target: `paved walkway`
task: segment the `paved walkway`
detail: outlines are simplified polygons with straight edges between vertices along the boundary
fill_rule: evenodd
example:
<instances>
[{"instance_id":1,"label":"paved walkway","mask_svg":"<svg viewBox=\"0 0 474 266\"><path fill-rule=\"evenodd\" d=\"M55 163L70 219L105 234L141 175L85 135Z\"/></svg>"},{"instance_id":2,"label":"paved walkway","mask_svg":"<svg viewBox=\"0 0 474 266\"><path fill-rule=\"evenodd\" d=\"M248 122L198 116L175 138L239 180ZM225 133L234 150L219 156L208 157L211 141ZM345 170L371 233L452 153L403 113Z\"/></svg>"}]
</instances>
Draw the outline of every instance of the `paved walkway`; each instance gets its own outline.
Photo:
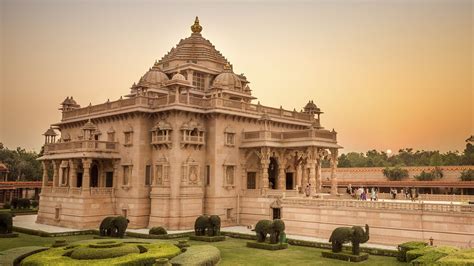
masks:
<instances>
[{"instance_id":1,"label":"paved walkway","mask_svg":"<svg viewBox=\"0 0 474 266\"><path fill-rule=\"evenodd\" d=\"M78 229L55 226L41 224L35 223L37 215L23 215L21 216L17 216L13 218L14 224L15 226L32 229L39 230L46 232L53 233L69 232L76 231L83 231L83 229ZM221 228L221 231L225 231L237 233L250 234L256 234L245 226L233 226L231 227L225 227ZM321 242L328 243L328 239L298 235L288 234L286 237L299 240ZM360 246L369 247L396 250L396 246L380 245L379 244L365 243ZM148 234L149 230L150 229L145 228L141 229L129 229L126 231L147 234ZM168 230L168 234L190 232L194 230Z\"/></svg>"}]
</instances>

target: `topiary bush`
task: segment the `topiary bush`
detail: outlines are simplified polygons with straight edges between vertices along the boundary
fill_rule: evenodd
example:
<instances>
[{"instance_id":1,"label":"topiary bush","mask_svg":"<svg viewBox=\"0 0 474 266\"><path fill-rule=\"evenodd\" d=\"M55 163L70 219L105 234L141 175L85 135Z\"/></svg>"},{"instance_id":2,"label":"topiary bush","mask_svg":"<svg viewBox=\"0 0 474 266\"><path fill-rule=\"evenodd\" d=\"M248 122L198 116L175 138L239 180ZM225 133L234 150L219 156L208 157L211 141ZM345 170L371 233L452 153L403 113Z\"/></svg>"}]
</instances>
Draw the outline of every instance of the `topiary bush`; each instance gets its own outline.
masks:
<instances>
[{"instance_id":1,"label":"topiary bush","mask_svg":"<svg viewBox=\"0 0 474 266\"><path fill-rule=\"evenodd\" d=\"M272 232L272 221L268 220L261 220L256 224L255 229L255 230L257 237L257 242L263 242L266 240L267 234L271 234Z\"/></svg>"},{"instance_id":2,"label":"topiary bush","mask_svg":"<svg viewBox=\"0 0 474 266\"><path fill-rule=\"evenodd\" d=\"M3 213L4 212L0 213L0 234L11 234L12 232L13 224L13 220L14 214L13 214L9 212Z\"/></svg>"},{"instance_id":3,"label":"topiary bush","mask_svg":"<svg viewBox=\"0 0 474 266\"><path fill-rule=\"evenodd\" d=\"M164 228L160 226L161 227L153 227L149 230L149 234L154 235L166 235L167 233L166 229L164 229Z\"/></svg>"},{"instance_id":4,"label":"topiary bush","mask_svg":"<svg viewBox=\"0 0 474 266\"><path fill-rule=\"evenodd\" d=\"M119 216L115 217L107 217L103 219L101 223L99 228L99 232L101 236L105 236L118 237L123 238L125 234L125 232L128 226L129 220L126 218L122 216Z\"/></svg>"},{"instance_id":5,"label":"topiary bush","mask_svg":"<svg viewBox=\"0 0 474 266\"><path fill-rule=\"evenodd\" d=\"M428 246L417 250L412 250L407 252L407 262L411 262L412 265L431 265L436 263L440 259L450 254L457 252L458 250L457 248L448 246L434 247ZM415 258L413 257L418 256Z\"/></svg>"},{"instance_id":6,"label":"topiary bush","mask_svg":"<svg viewBox=\"0 0 474 266\"><path fill-rule=\"evenodd\" d=\"M206 230L209 226L209 217L206 215L200 215L195 221L194 230L195 228L195 235L198 236L202 236L206 234Z\"/></svg>"},{"instance_id":7,"label":"topiary bush","mask_svg":"<svg viewBox=\"0 0 474 266\"><path fill-rule=\"evenodd\" d=\"M217 215L212 215L209 217L209 221L207 231L207 235L210 236L219 236L220 234L221 220L219 216Z\"/></svg>"},{"instance_id":8,"label":"topiary bush","mask_svg":"<svg viewBox=\"0 0 474 266\"><path fill-rule=\"evenodd\" d=\"M170 261L173 266L179 266L183 265L190 266L199 266L204 265L208 266L215 265L220 261L220 250L214 246L206 245L199 245L197 246L192 246L187 248L186 252L183 253L177 256Z\"/></svg>"},{"instance_id":9,"label":"topiary bush","mask_svg":"<svg viewBox=\"0 0 474 266\"><path fill-rule=\"evenodd\" d=\"M397 260L404 262L406 262L407 261L406 254L408 251L422 248L428 245L428 243L420 241L409 241L411 242L406 242L399 245L398 246L398 253Z\"/></svg>"},{"instance_id":10,"label":"topiary bush","mask_svg":"<svg viewBox=\"0 0 474 266\"><path fill-rule=\"evenodd\" d=\"M270 236L270 243L275 244L279 242L281 234L284 234L285 226L285 224L283 220L279 219L274 219L272 223L272 228L273 228L272 232Z\"/></svg>"}]
</instances>

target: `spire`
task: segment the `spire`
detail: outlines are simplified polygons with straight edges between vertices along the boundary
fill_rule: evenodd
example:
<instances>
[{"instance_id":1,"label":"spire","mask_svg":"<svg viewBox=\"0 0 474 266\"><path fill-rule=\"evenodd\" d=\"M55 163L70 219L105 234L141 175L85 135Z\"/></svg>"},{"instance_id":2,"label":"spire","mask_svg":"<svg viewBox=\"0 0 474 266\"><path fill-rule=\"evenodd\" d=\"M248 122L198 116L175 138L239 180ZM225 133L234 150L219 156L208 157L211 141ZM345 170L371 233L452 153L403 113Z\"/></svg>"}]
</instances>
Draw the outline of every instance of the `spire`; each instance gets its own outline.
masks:
<instances>
[{"instance_id":1,"label":"spire","mask_svg":"<svg viewBox=\"0 0 474 266\"><path fill-rule=\"evenodd\" d=\"M191 27L191 29L193 33L200 33L202 31L202 27L199 23L199 19L198 16L196 16L194 24Z\"/></svg>"}]
</instances>

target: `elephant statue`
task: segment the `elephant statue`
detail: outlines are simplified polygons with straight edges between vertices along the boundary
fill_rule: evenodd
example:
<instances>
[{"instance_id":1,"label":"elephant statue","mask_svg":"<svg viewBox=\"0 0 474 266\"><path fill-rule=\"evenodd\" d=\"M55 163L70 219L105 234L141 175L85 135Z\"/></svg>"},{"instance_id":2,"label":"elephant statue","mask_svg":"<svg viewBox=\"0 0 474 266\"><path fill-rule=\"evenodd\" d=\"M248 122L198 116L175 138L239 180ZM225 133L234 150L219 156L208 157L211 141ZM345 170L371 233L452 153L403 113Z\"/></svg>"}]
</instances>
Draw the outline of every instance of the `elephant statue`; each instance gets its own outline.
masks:
<instances>
[{"instance_id":1,"label":"elephant statue","mask_svg":"<svg viewBox=\"0 0 474 266\"><path fill-rule=\"evenodd\" d=\"M284 221L280 219L276 219L272 221L268 220L261 220L257 223L255 227L255 231L257 236L257 242L265 242L267 235L270 234L270 243L273 244L280 242L282 234L284 234L285 226Z\"/></svg>"},{"instance_id":2,"label":"elephant statue","mask_svg":"<svg viewBox=\"0 0 474 266\"><path fill-rule=\"evenodd\" d=\"M336 253L342 251L342 245L345 243L351 242L352 246L352 254L356 255L360 255L360 249L359 247L360 243L366 243L369 239L369 227L366 223L365 228L365 233L363 228L359 226L347 227L340 227L335 229L332 233L329 240L332 244L332 251Z\"/></svg>"},{"instance_id":3,"label":"elephant statue","mask_svg":"<svg viewBox=\"0 0 474 266\"><path fill-rule=\"evenodd\" d=\"M209 216L205 215L201 215L196 219L194 228L195 230L195 235L198 236L205 236L203 235L212 236L216 236L220 235L220 231L221 221L219 216L217 215L213 215Z\"/></svg>"},{"instance_id":4,"label":"elephant statue","mask_svg":"<svg viewBox=\"0 0 474 266\"><path fill-rule=\"evenodd\" d=\"M103 219L100 225L99 230L100 235L103 236L119 237L122 238L125 234L126 229L128 226L129 220L126 218L122 216L117 216L119 217L107 217Z\"/></svg>"},{"instance_id":5,"label":"elephant statue","mask_svg":"<svg viewBox=\"0 0 474 266\"><path fill-rule=\"evenodd\" d=\"M13 217L16 215L8 212L5 213L0 213L0 234L10 234L12 233L13 221Z\"/></svg>"}]
</instances>

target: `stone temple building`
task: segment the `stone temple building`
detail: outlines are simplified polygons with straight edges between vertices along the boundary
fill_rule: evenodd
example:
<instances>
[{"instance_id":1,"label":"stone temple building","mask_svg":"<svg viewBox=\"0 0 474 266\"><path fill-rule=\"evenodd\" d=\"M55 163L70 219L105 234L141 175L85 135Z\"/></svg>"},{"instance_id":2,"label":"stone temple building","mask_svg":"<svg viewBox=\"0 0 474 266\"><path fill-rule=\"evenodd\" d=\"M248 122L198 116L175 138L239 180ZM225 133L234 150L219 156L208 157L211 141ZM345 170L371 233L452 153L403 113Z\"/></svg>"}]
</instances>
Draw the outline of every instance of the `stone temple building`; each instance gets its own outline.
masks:
<instances>
[{"instance_id":1,"label":"stone temple building","mask_svg":"<svg viewBox=\"0 0 474 266\"><path fill-rule=\"evenodd\" d=\"M124 215L130 220L129 228L163 226L168 229L192 229L196 217L204 213L220 215L224 226L251 223L263 217L281 217L280 207L276 197L304 197L304 193L309 192L313 195L322 192L321 163L323 159L330 159L332 167L332 193L337 187L334 174L339 146L336 131L325 129L321 123L321 111L312 100L300 111L269 107L256 103L245 75L234 73L231 63L201 34L202 28L196 17L191 35L181 41L149 69L131 88L129 93L118 100L82 107L70 96L61 103L62 120L50 127L45 133L44 153L40 159L44 167L42 189L37 222L47 224L79 228L95 228L105 216ZM259 214L246 213L244 204L260 204Z\"/></svg>"}]
</instances>

